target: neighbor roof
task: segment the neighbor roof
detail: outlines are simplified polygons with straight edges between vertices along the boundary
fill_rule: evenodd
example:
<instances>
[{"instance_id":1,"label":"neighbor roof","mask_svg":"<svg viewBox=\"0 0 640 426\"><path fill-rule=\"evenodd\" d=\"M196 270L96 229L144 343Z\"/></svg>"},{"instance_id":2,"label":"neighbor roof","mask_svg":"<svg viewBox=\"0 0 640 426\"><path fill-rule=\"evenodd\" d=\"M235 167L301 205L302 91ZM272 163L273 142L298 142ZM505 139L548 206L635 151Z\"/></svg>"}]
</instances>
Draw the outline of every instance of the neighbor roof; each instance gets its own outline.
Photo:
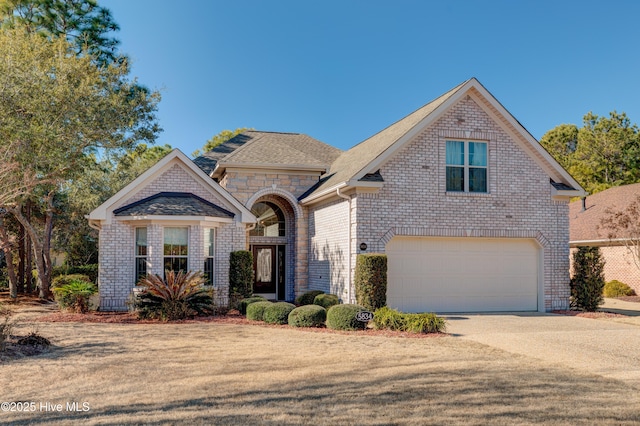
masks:
<instances>
[{"instance_id":1,"label":"neighbor roof","mask_svg":"<svg viewBox=\"0 0 640 426\"><path fill-rule=\"evenodd\" d=\"M231 212L191 193L173 192L162 192L114 210L115 216L145 216L149 215L158 216L197 216L224 217L233 218L234 214Z\"/></svg>"},{"instance_id":2,"label":"neighbor roof","mask_svg":"<svg viewBox=\"0 0 640 426\"><path fill-rule=\"evenodd\" d=\"M570 243L587 242L608 241L608 235L607 230L601 228L601 222L603 218L607 216L607 209L617 211L626 209L640 194L640 183L614 187L587 197L585 201L586 209L583 211L582 201L578 200L570 203L569 208L570 230Z\"/></svg>"},{"instance_id":3,"label":"neighbor roof","mask_svg":"<svg viewBox=\"0 0 640 426\"><path fill-rule=\"evenodd\" d=\"M210 175L217 167L223 167L235 165L272 166L301 166L323 168L327 169L341 153L340 149L331 146L304 134L296 133L287 133L256 131L251 130L242 133L216 147L212 150L193 160L202 169Z\"/></svg>"}]
</instances>

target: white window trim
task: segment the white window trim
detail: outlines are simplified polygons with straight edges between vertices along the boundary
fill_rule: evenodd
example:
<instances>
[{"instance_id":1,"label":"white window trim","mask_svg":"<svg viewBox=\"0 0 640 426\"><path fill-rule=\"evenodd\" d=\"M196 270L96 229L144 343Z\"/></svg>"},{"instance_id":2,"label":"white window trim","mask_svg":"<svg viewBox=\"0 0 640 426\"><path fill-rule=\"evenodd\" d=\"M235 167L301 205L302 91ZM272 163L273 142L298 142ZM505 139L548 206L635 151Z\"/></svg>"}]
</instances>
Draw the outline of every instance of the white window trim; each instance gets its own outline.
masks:
<instances>
[{"instance_id":1,"label":"white window trim","mask_svg":"<svg viewBox=\"0 0 640 426\"><path fill-rule=\"evenodd\" d=\"M207 248L208 240L208 233L211 232L213 233L213 239L212 243L213 251L213 255L209 255L208 251L205 250L204 255L204 260L203 264L210 259L212 260L212 270L210 271L211 275L211 285L215 286L216 282L216 274L215 261L217 253L217 233L216 228L204 228L204 237L205 235L204 241L205 243L203 249Z\"/></svg>"},{"instance_id":2,"label":"white window trim","mask_svg":"<svg viewBox=\"0 0 640 426\"><path fill-rule=\"evenodd\" d=\"M149 231L147 226L139 226L133 228L134 238L134 284L138 284L139 278L137 272L138 259L145 259L146 269L147 276L149 272ZM138 248L137 241L137 230L143 228L147 230L146 243L147 251L147 255L138 255L137 246Z\"/></svg>"},{"instance_id":3,"label":"white window trim","mask_svg":"<svg viewBox=\"0 0 640 426\"><path fill-rule=\"evenodd\" d=\"M465 139L461 140L459 139L451 138L445 140L445 189L447 193L454 194L489 194L489 145L488 141L470 140ZM446 142L464 142L464 165L449 165L446 161ZM463 168L463 176L464 186L463 191L446 190L446 167L454 167ZM482 192L478 191L469 191L469 168L484 168L486 171L486 191ZM481 143L485 145L486 149L486 166L471 166L469 163L469 143Z\"/></svg>"}]
</instances>

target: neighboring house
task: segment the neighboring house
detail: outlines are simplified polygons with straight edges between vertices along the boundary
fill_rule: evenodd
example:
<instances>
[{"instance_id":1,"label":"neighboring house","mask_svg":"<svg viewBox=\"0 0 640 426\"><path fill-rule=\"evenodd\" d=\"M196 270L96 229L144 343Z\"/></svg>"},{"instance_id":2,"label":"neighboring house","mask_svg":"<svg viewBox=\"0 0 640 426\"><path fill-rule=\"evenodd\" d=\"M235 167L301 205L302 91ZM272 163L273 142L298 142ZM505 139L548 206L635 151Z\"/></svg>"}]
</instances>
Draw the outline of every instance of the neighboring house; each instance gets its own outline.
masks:
<instances>
[{"instance_id":1,"label":"neighboring house","mask_svg":"<svg viewBox=\"0 0 640 426\"><path fill-rule=\"evenodd\" d=\"M147 273L162 274L165 269L202 270L221 295L228 290L228 252L245 248L253 252L256 272L254 292L279 300L289 300L312 288L336 294L345 302L355 301L353 281L356 256L361 253L383 252L388 255L388 305L406 311L460 312L465 311L545 311L569 308L569 241L568 199L585 194L580 186L476 79L470 79L345 152L301 134L246 131L193 161L176 149L89 215L90 224L100 230L100 292L102 309L123 309L138 277Z\"/></svg>"},{"instance_id":2,"label":"neighboring house","mask_svg":"<svg viewBox=\"0 0 640 426\"><path fill-rule=\"evenodd\" d=\"M589 196L582 200L572 202L569 207L570 215L570 245L572 253L576 251L576 247L583 246L599 246L605 262L604 272L606 281L617 280L629 285L636 293L640 295L640 271L636 265L631 254L625 245L624 239L610 239L608 231L601 226L602 219L607 216L607 210L616 211L625 210L640 194L640 183L610 188L604 191Z\"/></svg>"}]
</instances>

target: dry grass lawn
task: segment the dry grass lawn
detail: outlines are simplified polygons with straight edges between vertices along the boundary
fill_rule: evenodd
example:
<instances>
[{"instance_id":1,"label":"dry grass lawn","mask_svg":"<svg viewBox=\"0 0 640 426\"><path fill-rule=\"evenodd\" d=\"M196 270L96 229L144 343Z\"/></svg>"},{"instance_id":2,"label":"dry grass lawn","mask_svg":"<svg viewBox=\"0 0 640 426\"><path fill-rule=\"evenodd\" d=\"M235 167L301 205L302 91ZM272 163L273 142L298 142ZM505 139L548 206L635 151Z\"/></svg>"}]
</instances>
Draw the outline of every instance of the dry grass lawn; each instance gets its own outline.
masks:
<instances>
[{"instance_id":1,"label":"dry grass lawn","mask_svg":"<svg viewBox=\"0 0 640 426\"><path fill-rule=\"evenodd\" d=\"M214 323L145 324L38 323L38 333L50 339L54 346L49 353L0 363L0 401L30 401L65 405L68 401L87 402L90 408L87 412L0 412L0 424L261 424L274 425L329 424L390 425L419 424L511 425L539 423L556 424L637 424L640 420L640 397L638 391L621 382L571 371L453 337L418 339L320 333L290 329Z\"/></svg>"}]
</instances>

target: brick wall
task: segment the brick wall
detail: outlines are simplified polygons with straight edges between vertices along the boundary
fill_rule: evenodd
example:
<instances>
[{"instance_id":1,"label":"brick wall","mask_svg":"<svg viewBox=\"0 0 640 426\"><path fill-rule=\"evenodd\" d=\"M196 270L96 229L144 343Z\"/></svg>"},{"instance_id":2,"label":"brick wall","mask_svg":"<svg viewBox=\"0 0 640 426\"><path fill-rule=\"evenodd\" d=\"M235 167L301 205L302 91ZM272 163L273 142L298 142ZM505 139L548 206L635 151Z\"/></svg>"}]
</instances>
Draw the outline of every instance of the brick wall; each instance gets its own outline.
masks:
<instances>
[{"instance_id":1,"label":"brick wall","mask_svg":"<svg viewBox=\"0 0 640 426\"><path fill-rule=\"evenodd\" d=\"M549 177L468 95L457 103L435 123L417 136L380 169L385 182L383 188L376 194L357 194L356 242L367 242L369 252L384 252L386 244L393 235L499 237L536 239L543 248L544 276L544 310L568 308L569 289L568 264L568 203L552 201ZM450 139L488 141L488 194L447 193L445 189L445 141Z\"/></svg>"}]
</instances>

